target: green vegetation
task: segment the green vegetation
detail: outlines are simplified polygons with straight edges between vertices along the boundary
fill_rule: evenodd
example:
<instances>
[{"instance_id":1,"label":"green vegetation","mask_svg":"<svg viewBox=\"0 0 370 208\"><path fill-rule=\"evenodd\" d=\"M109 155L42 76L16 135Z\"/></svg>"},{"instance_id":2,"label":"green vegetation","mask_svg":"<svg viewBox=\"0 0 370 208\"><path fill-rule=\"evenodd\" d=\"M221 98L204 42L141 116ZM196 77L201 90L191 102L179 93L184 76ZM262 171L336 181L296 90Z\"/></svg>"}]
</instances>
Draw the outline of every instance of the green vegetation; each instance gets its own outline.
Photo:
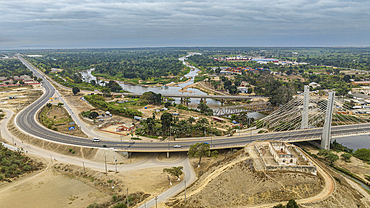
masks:
<instances>
[{"instance_id":1,"label":"green vegetation","mask_svg":"<svg viewBox=\"0 0 370 208\"><path fill-rule=\"evenodd\" d=\"M299 206L295 200L294 199L290 199L292 200L289 200L286 206L285 206L281 204L276 205L272 208L299 208Z\"/></svg>"},{"instance_id":2,"label":"green vegetation","mask_svg":"<svg viewBox=\"0 0 370 208\"><path fill-rule=\"evenodd\" d=\"M149 91L151 92L146 92L141 95L140 98L141 101L146 104L161 104L162 98L160 93L156 94L156 93Z\"/></svg>"},{"instance_id":3,"label":"green vegetation","mask_svg":"<svg viewBox=\"0 0 370 208\"><path fill-rule=\"evenodd\" d=\"M10 182L12 178L16 178L25 173L33 171L38 170L40 169L42 165L35 162L28 157L23 154L23 149L14 152L1 145L0 148L0 181L6 180Z\"/></svg>"},{"instance_id":4,"label":"green vegetation","mask_svg":"<svg viewBox=\"0 0 370 208\"><path fill-rule=\"evenodd\" d=\"M86 117L92 119L98 118L97 117L100 115L98 113L93 111L94 112L88 111L82 111L81 114L81 116Z\"/></svg>"},{"instance_id":5,"label":"green vegetation","mask_svg":"<svg viewBox=\"0 0 370 208\"><path fill-rule=\"evenodd\" d=\"M127 108L123 105L116 103L108 103L104 100L106 99L100 95L87 95L83 97L85 98L85 100L95 107L96 107L102 110L106 110L111 112L112 113L119 115L133 118L135 116L142 116L142 114L140 111L129 108Z\"/></svg>"},{"instance_id":6,"label":"green vegetation","mask_svg":"<svg viewBox=\"0 0 370 208\"><path fill-rule=\"evenodd\" d=\"M339 160L339 156L335 154L330 151L323 149L318 151L320 152L317 155L325 157L325 159L332 163L338 160Z\"/></svg>"},{"instance_id":7,"label":"green vegetation","mask_svg":"<svg viewBox=\"0 0 370 208\"><path fill-rule=\"evenodd\" d=\"M178 178L179 181L180 179L180 177L183 173L183 167L181 166L177 166L179 167L165 168L164 167L163 172L168 174L170 175Z\"/></svg>"},{"instance_id":8,"label":"green vegetation","mask_svg":"<svg viewBox=\"0 0 370 208\"><path fill-rule=\"evenodd\" d=\"M206 115L213 115L213 110L203 102L200 102L197 107L200 111L200 113L202 113Z\"/></svg>"},{"instance_id":9,"label":"green vegetation","mask_svg":"<svg viewBox=\"0 0 370 208\"><path fill-rule=\"evenodd\" d=\"M39 115L39 119L41 123L45 126L50 129L57 130L57 126L59 125L63 125L65 124L73 121L71 117L60 104L59 106L56 105L52 105L51 103L47 103L46 107L44 107L41 111ZM50 113L54 112L52 113L58 112L58 113L59 116L51 116Z\"/></svg>"},{"instance_id":10,"label":"green vegetation","mask_svg":"<svg viewBox=\"0 0 370 208\"><path fill-rule=\"evenodd\" d=\"M175 139L180 137L184 138L185 137L193 137L204 136L204 133L211 134L218 136L221 136L221 132L215 128L209 126L208 120L204 118L199 120L195 123L195 119L191 117L187 120L181 120L177 117L173 117L170 113L164 112L160 119L150 118L145 119L147 120L142 120L136 131L136 134L150 137L161 136L163 137L163 139L171 134L171 138Z\"/></svg>"},{"instance_id":11,"label":"green vegetation","mask_svg":"<svg viewBox=\"0 0 370 208\"><path fill-rule=\"evenodd\" d=\"M139 84L139 80L142 80L141 84L164 84L179 80L184 74L188 73L190 69L187 68L177 59L185 55L187 51L169 48L152 48L150 49L93 49L71 50L45 51L36 51L35 53L43 55L43 57L32 58L28 57L25 58L37 67L43 70L55 80L61 84L70 87L78 86L83 89L102 89L98 81L93 80L88 83L83 81L80 72L94 68L93 74L99 79L100 77L110 80L120 80ZM117 92L123 89L118 86L112 86L108 85L112 92ZM56 73L51 73L52 68L58 68L63 70Z\"/></svg>"},{"instance_id":12,"label":"green vegetation","mask_svg":"<svg viewBox=\"0 0 370 208\"><path fill-rule=\"evenodd\" d=\"M362 148L361 149L357 149L354 153L353 156L354 156L362 160L367 162L370 161L370 149Z\"/></svg>"},{"instance_id":13,"label":"green vegetation","mask_svg":"<svg viewBox=\"0 0 370 208\"><path fill-rule=\"evenodd\" d=\"M216 151L211 152L210 147L211 146L207 143L196 143L192 145L191 145L188 152L189 157L192 157L199 158L198 167L200 166L202 157L212 155L213 157L217 157L218 152Z\"/></svg>"},{"instance_id":14,"label":"green vegetation","mask_svg":"<svg viewBox=\"0 0 370 208\"><path fill-rule=\"evenodd\" d=\"M80 89L77 87L73 87L72 90L73 94L76 95L79 91L80 93Z\"/></svg>"},{"instance_id":15,"label":"green vegetation","mask_svg":"<svg viewBox=\"0 0 370 208\"><path fill-rule=\"evenodd\" d=\"M25 67L18 59L9 59L7 60L0 60L0 76L2 77L6 77L9 79L15 76L26 75L33 77L33 76L32 72Z\"/></svg>"}]
</instances>

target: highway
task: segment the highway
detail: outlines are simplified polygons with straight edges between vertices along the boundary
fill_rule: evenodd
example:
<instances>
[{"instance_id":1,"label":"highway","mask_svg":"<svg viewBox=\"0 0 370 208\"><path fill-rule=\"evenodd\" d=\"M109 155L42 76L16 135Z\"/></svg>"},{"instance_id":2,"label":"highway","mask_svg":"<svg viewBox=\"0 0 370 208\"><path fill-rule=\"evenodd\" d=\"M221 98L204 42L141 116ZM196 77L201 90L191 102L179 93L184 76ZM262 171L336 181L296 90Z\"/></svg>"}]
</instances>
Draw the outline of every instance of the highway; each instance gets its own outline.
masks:
<instances>
[{"instance_id":1,"label":"highway","mask_svg":"<svg viewBox=\"0 0 370 208\"><path fill-rule=\"evenodd\" d=\"M130 141L104 141L93 143L90 139L72 136L59 133L40 125L36 120L36 115L38 110L45 105L48 100L57 91L48 80L47 80L22 58L23 57L17 56L27 68L33 71L34 75L43 79L42 84L45 89L45 93L36 101L21 111L16 118L16 123L18 127L26 133L42 139L65 144L90 147L101 148L105 145L109 148L113 148L117 150L132 152L170 152L187 151L191 145L197 142L207 142L211 145L211 149L221 149L226 148L241 147L255 140L280 140L284 141L307 140L315 140L320 139L322 132L322 128L318 128L263 134L257 134L240 136L226 137L207 138L179 139L178 141L166 142L152 142ZM370 131L370 124L355 124L357 125L333 126L331 131L332 135L345 135L351 133L366 132ZM174 148L174 145L181 145L181 148Z\"/></svg>"}]
</instances>

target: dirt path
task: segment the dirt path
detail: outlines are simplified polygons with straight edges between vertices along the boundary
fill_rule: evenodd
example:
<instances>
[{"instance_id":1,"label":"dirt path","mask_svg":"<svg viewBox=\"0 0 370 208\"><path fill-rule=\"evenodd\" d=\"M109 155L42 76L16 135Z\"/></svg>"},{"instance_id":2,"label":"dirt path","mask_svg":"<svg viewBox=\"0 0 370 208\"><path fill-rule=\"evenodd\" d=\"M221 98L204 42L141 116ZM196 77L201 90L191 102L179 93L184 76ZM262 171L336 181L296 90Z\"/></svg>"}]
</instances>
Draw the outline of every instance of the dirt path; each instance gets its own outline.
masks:
<instances>
[{"instance_id":1,"label":"dirt path","mask_svg":"<svg viewBox=\"0 0 370 208\"><path fill-rule=\"evenodd\" d=\"M228 168L229 168L235 165L235 164L247 159L248 157L242 157L238 159L218 169L217 169L205 178L200 184L198 188L194 191L187 194L187 197L191 197L193 195L198 193L206 187L212 180L218 176L224 171Z\"/></svg>"},{"instance_id":2,"label":"dirt path","mask_svg":"<svg viewBox=\"0 0 370 208\"><path fill-rule=\"evenodd\" d=\"M344 177L345 179L352 187L363 195L364 195L365 198L369 201L370 201L370 194L365 190L358 184L350 179L349 179L346 177Z\"/></svg>"},{"instance_id":3,"label":"dirt path","mask_svg":"<svg viewBox=\"0 0 370 208\"><path fill-rule=\"evenodd\" d=\"M317 169L318 173L322 176L325 183L325 185L323 189L318 195L304 199L296 200L298 204L313 202L325 199L329 196L335 191L336 187L335 182L331 175L327 172L317 163L311 157L304 153L306 157L310 159L311 161L312 162L316 164ZM282 202L273 203L269 204L265 204L258 206L243 206L246 207L265 208L270 208L276 205L281 204L288 203L288 201L284 201ZM303 152L302 149L301 152Z\"/></svg>"}]
</instances>

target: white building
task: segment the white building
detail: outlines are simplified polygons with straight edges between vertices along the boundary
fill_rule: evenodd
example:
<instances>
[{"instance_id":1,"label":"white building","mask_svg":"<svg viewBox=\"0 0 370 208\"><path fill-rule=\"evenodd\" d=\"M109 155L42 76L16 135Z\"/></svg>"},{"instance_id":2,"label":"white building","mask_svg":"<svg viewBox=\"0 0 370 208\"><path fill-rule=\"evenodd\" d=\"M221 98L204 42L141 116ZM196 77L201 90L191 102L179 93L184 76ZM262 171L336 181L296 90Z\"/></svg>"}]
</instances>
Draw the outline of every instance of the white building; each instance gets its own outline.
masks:
<instances>
[{"instance_id":1,"label":"white building","mask_svg":"<svg viewBox=\"0 0 370 208\"><path fill-rule=\"evenodd\" d=\"M297 158L292 154L289 151L286 144L283 142L269 142L269 148L270 152L273 156L276 162L280 165L297 165Z\"/></svg>"}]
</instances>

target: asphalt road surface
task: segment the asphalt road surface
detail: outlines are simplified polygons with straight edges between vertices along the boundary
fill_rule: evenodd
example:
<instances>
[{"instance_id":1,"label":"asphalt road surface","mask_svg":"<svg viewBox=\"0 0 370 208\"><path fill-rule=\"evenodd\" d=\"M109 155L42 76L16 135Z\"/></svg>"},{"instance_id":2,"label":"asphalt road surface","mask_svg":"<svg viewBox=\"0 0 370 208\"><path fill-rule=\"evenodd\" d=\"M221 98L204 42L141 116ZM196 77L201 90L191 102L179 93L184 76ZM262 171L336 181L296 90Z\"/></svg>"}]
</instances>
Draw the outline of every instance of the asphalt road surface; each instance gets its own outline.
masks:
<instances>
[{"instance_id":1,"label":"asphalt road surface","mask_svg":"<svg viewBox=\"0 0 370 208\"><path fill-rule=\"evenodd\" d=\"M42 126L36 122L36 114L39 109L44 106L50 97L53 96L56 90L48 80L22 58L23 57L18 57L27 68L33 71L34 75L43 79L42 84L45 89L45 93L36 101L21 111L16 118L16 123L20 129L29 134L46 140L62 143L90 147L97 147L102 148L104 144L107 148L114 148L118 150L137 152L157 152L180 151L187 151L192 144L199 142L208 142L211 146L212 149L218 149L242 146L256 140L277 140L292 141L306 139L308 140L319 139L322 133L322 128L317 128L265 134L258 134L239 136L237 134L233 137L199 138L186 140L182 139L178 141L166 142L155 142L125 141L121 142L110 141L92 142L91 139L62 134ZM343 135L351 133L364 132L370 131L370 124L355 124L357 125L333 126L331 131L332 135ZM181 148L174 148L174 145L181 145ZM76 115L74 118L78 118Z\"/></svg>"}]
</instances>

